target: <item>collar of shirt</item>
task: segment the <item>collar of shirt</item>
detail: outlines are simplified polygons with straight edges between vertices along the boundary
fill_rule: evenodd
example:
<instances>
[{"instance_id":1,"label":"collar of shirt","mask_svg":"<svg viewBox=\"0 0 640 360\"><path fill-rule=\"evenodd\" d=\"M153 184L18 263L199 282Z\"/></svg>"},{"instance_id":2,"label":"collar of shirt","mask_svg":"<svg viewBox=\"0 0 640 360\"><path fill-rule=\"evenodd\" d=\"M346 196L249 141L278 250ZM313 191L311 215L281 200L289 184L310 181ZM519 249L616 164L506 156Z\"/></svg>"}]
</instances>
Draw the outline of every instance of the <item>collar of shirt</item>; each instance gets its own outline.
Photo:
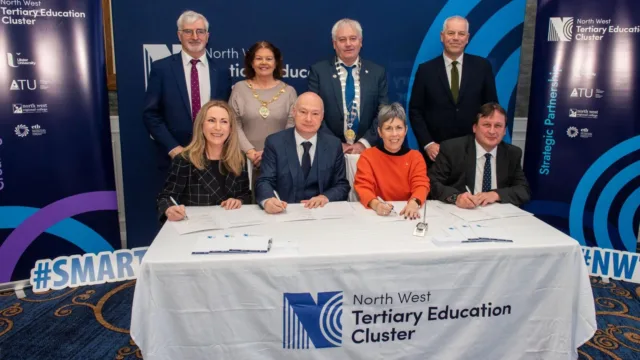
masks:
<instances>
[{"instance_id":1,"label":"collar of shirt","mask_svg":"<svg viewBox=\"0 0 640 360\"><path fill-rule=\"evenodd\" d=\"M443 53L443 57L445 62L445 66L448 68L452 66L451 65L454 60L447 57L447 55ZM457 66L461 66L463 65L463 61L464 53L460 55L457 60L458 62Z\"/></svg>"},{"instance_id":2,"label":"collar of shirt","mask_svg":"<svg viewBox=\"0 0 640 360\"><path fill-rule=\"evenodd\" d=\"M311 142L312 146L312 148L316 146L317 140L317 133L312 137L310 139L306 139L304 138L294 129L294 135L296 142L296 146L300 146L301 148L303 142L307 141Z\"/></svg>"},{"instance_id":3,"label":"collar of shirt","mask_svg":"<svg viewBox=\"0 0 640 360\"><path fill-rule=\"evenodd\" d=\"M189 55L184 51L181 51L181 54L184 66L191 66L190 60L195 59ZM208 67L206 52L197 60L201 60L199 64L202 64L204 67Z\"/></svg>"},{"instance_id":4,"label":"collar of shirt","mask_svg":"<svg viewBox=\"0 0 640 360\"><path fill-rule=\"evenodd\" d=\"M360 60L359 55L358 57L354 63L353 65L354 67L355 65L354 70L358 70L359 68ZM347 65L343 60L338 57L338 62L339 64L343 64Z\"/></svg>"},{"instance_id":5,"label":"collar of shirt","mask_svg":"<svg viewBox=\"0 0 640 360\"><path fill-rule=\"evenodd\" d=\"M476 159L480 159L484 157L486 153L490 153L492 155L492 159L496 159L497 150L497 146L493 148L490 152L488 152L479 144L477 140L475 140L476 152Z\"/></svg>"}]
</instances>

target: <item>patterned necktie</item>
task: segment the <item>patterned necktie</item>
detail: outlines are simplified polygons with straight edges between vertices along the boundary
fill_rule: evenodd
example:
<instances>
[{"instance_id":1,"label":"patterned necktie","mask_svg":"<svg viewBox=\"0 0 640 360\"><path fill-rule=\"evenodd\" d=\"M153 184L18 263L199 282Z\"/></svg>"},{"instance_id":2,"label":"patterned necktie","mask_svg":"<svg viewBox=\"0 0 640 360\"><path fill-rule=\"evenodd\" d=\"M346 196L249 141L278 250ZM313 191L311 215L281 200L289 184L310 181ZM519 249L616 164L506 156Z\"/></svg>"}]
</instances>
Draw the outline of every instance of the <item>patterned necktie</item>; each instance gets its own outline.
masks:
<instances>
[{"instance_id":1,"label":"patterned necktie","mask_svg":"<svg viewBox=\"0 0 640 360\"><path fill-rule=\"evenodd\" d=\"M191 100L192 118L194 121L201 107L198 71L196 65L201 60L195 59L190 60L192 65L190 77L191 81Z\"/></svg>"},{"instance_id":2,"label":"patterned necktie","mask_svg":"<svg viewBox=\"0 0 640 360\"><path fill-rule=\"evenodd\" d=\"M459 91L459 74L457 66L458 62L453 60L452 64L451 73L451 85L450 85L453 98L455 103L457 103L458 99Z\"/></svg>"},{"instance_id":3,"label":"patterned necktie","mask_svg":"<svg viewBox=\"0 0 640 360\"><path fill-rule=\"evenodd\" d=\"M354 105L355 93L355 81L353 75L353 70L355 66L348 66L342 62L341 64L347 71L347 76L345 90L345 100L346 104L347 114L351 114ZM360 116L356 115L351 129L357 133L358 133L359 117Z\"/></svg>"},{"instance_id":4,"label":"patterned necktie","mask_svg":"<svg viewBox=\"0 0 640 360\"><path fill-rule=\"evenodd\" d=\"M493 156L489 153L487 153L484 155L486 159L485 161L483 178L482 183L482 192L487 192L491 190L491 182L492 184L491 177L491 156Z\"/></svg>"},{"instance_id":5,"label":"patterned necktie","mask_svg":"<svg viewBox=\"0 0 640 360\"><path fill-rule=\"evenodd\" d=\"M302 145L304 150L301 161L301 165L305 180L306 180L309 174L311 167L310 149L313 143L306 141L301 144Z\"/></svg>"}]
</instances>

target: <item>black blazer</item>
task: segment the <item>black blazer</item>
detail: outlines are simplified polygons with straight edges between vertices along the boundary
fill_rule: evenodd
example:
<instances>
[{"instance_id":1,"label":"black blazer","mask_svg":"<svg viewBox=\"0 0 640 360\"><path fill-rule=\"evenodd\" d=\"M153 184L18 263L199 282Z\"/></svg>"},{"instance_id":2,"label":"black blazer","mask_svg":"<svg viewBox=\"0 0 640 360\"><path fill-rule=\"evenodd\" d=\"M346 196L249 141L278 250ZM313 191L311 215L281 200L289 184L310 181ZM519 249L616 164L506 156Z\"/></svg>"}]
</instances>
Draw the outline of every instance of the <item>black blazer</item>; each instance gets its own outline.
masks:
<instances>
[{"instance_id":1,"label":"black blazer","mask_svg":"<svg viewBox=\"0 0 640 360\"><path fill-rule=\"evenodd\" d=\"M170 171L163 189L157 197L157 207L160 220L164 222L166 209L174 205L169 198L173 197L180 205L191 206L208 206L219 205L225 200L232 198L240 199L245 204L251 203L251 195L247 170L243 169L241 176L236 176L232 173L227 173L224 184L218 182L213 169L207 167L203 170L199 170L187 159L179 155L172 160Z\"/></svg>"},{"instance_id":2,"label":"black blazer","mask_svg":"<svg viewBox=\"0 0 640 360\"><path fill-rule=\"evenodd\" d=\"M365 59L361 60L362 67L360 71L360 114L358 131L356 135L356 142L363 137L372 146L376 145L378 138L377 128L378 124L377 117L380 104L388 104L388 86L385 68ZM322 98L324 105L324 120L321 130L330 133L339 138L342 142L346 142L344 135L344 114L341 83L335 65L335 58L328 60L321 61L311 66L308 78L309 91L316 93Z\"/></svg>"},{"instance_id":3,"label":"black blazer","mask_svg":"<svg viewBox=\"0 0 640 360\"><path fill-rule=\"evenodd\" d=\"M431 194L434 199L446 202L451 195L467 192L465 186L472 190L475 185L476 163L476 150L475 139L474 135L470 135L445 141L440 144L440 151L433 166L428 173L431 183ZM496 167L497 189L491 189L499 194L502 203L509 203L519 206L529 201L530 197L530 188L521 166L522 150L516 146L502 142L497 146Z\"/></svg>"},{"instance_id":4,"label":"black blazer","mask_svg":"<svg viewBox=\"0 0 640 360\"><path fill-rule=\"evenodd\" d=\"M472 126L480 107L484 104L490 102L497 102L497 96L495 82L490 63L484 58L465 53L462 62L462 75L457 103L454 103L445 67L445 61L442 54L431 60L420 65L415 76L409 107L410 121L421 150L431 142L441 143L443 141L473 133Z\"/></svg>"}]
</instances>

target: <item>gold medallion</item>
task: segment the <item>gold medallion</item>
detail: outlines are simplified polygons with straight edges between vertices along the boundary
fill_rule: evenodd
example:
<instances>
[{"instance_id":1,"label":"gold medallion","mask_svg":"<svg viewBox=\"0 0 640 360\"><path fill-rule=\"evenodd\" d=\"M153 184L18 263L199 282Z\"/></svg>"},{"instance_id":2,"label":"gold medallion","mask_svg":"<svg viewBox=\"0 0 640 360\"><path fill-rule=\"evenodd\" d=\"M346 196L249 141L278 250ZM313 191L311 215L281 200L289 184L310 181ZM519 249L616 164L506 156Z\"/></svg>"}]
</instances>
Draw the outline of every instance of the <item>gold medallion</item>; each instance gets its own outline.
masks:
<instances>
[{"instance_id":1,"label":"gold medallion","mask_svg":"<svg viewBox=\"0 0 640 360\"><path fill-rule=\"evenodd\" d=\"M348 141L352 142L355 140L356 136L355 130L349 129L345 131L345 139Z\"/></svg>"},{"instance_id":2,"label":"gold medallion","mask_svg":"<svg viewBox=\"0 0 640 360\"><path fill-rule=\"evenodd\" d=\"M259 110L259 114L265 119L269 116L270 112L268 108L267 107L263 105L264 106L261 106Z\"/></svg>"}]
</instances>

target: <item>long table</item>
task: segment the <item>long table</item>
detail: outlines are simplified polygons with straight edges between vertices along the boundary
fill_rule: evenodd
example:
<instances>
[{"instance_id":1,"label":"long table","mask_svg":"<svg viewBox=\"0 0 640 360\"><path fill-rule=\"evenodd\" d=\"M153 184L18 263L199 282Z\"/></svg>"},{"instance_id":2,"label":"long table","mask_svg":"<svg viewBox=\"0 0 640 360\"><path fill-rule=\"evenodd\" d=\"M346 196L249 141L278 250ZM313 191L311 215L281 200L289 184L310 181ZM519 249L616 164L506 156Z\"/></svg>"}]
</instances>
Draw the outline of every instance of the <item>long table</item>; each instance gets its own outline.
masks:
<instances>
[{"instance_id":1,"label":"long table","mask_svg":"<svg viewBox=\"0 0 640 360\"><path fill-rule=\"evenodd\" d=\"M373 223L356 218L269 224L230 230L273 236L273 249L267 254L238 254L192 255L191 250L200 234L179 235L169 223L165 225L146 253L140 268L134 296L131 335L146 359L540 359L576 359L578 347L592 337L596 329L595 311L590 282L579 243L532 216L486 221L485 225L502 226L513 235L514 243L472 243L441 247L434 244L431 237L457 219L445 217L430 220L428 236L424 238L412 236L416 221ZM190 214L212 210L208 208L188 208Z\"/></svg>"}]
</instances>

